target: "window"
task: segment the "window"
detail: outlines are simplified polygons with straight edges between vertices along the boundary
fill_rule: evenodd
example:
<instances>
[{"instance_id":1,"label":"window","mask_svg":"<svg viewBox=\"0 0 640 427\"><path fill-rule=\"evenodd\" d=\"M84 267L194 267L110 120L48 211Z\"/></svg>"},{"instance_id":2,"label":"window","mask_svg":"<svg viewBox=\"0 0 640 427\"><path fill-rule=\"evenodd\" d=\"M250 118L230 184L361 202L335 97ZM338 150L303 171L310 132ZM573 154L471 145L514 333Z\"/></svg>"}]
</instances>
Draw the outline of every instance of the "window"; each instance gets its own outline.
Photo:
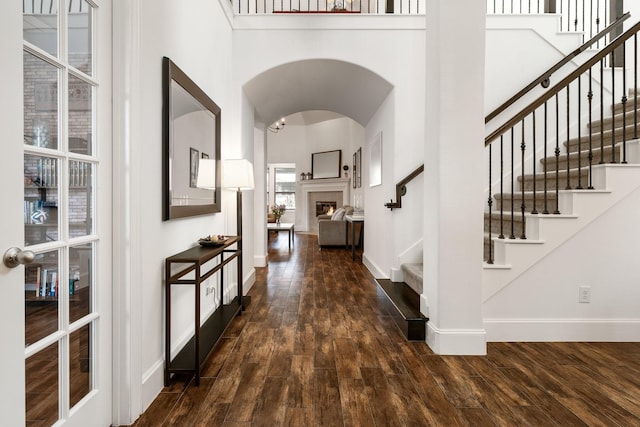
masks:
<instances>
[{"instance_id":1,"label":"window","mask_svg":"<svg viewBox=\"0 0 640 427\"><path fill-rule=\"evenodd\" d=\"M295 209L295 193L296 173L295 168L274 168L274 201L276 205L284 204L287 209Z\"/></svg>"}]
</instances>

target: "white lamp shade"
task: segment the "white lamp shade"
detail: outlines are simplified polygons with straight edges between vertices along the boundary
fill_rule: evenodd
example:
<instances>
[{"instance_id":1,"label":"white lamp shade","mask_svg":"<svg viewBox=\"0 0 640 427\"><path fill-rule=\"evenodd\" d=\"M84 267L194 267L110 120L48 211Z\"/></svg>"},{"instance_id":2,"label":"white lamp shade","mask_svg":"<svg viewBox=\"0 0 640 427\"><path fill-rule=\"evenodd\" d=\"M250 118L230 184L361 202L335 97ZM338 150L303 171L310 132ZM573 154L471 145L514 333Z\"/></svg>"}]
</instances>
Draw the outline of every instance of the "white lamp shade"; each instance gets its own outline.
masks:
<instances>
[{"instance_id":1,"label":"white lamp shade","mask_svg":"<svg viewBox=\"0 0 640 427\"><path fill-rule=\"evenodd\" d=\"M223 186L226 188L230 188L244 190L249 190L254 188L253 165L246 159L231 159L223 161L223 167L222 171L223 175Z\"/></svg>"},{"instance_id":2,"label":"white lamp shade","mask_svg":"<svg viewBox=\"0 0 640 427\"><path fill-rule=\"evenodd\" d=\"M209 189L216 189L216 167L214 159L199 159L198 171L196 187L200 188Z\"/></svg>"}]
</instances>

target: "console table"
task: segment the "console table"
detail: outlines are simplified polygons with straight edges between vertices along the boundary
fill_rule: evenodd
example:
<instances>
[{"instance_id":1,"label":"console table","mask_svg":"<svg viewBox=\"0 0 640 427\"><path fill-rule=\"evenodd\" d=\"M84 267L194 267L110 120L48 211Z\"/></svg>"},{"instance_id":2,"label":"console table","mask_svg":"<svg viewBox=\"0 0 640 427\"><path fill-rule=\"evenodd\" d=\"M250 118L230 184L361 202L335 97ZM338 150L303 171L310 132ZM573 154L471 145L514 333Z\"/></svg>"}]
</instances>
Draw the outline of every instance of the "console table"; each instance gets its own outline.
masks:
<instances>
[{"instance_id":1,"label":"console table","mask_svg":"<svg viewBox=\"0 0 640 427\"><path fill-rule=\"evenodd\" d=\"M231 236L222 245L209 247L197 246L167 258L165 262L165 367L164 380L165 386L169 385L171 373L189 372L194 374L196 386L200 383L201 366L230 323L236 315L240 314L242 309L242 262L240 244L241 237ZM194 306L195 310L194 321L195 330L194 335L172 360L171 355L171 292L172 286L193 286L195 291ZM221 304L201 326L200 321L201 312L200 307L201 299L200 284L216 273L220 273L220 292ZM227 304L222 303L224 292L224 272L222 268L234 259L237 259L238 269L238 283L237 296ZM212 265L208 265L206 271L202 271L203 264L213 261ZM237 243L236 250L229 247ZM194 273L188 278L183 278L190 273Z\"/></svg>"},{"instance_id":2,"label":"console table","mask_svg":"<svg viewBox=\"0 0 640 427\"><path fill-rule=\"evenodd\" d=\"M355 260L355 234L356 224L358 223L362 224L360 230L359 241L358 243L363 250L364 248L363 244L364 240L364 216L360 215L346 215L345 218L347 230L345 231L348 233L349 224L351 224L351 244L352 260ZM347 241L347 248L348 246L348 238Z\"/></svg>"}]
</instances>

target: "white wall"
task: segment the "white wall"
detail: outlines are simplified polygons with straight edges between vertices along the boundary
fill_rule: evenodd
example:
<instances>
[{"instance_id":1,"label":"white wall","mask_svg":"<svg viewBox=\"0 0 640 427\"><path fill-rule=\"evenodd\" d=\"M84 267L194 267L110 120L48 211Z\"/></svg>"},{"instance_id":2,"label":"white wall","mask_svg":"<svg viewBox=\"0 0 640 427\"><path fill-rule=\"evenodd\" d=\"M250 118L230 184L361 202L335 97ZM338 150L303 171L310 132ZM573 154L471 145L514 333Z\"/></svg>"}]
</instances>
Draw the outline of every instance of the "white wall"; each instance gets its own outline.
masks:
<instances>
[{"instance_id":1,"label":"white wall","mask_svg":"<svg viewBox=\"0 0 640 427\"><path fill-rule=\"evenodd\" d=\"M586 227L482 305L488 341L640 341L640 289L637 285L640 274L640 264L636 261L640 230L637 226L637 214L640 210L640 190L637 190ZM591 286L591 303L579 303L579 286Z\"/></svg>"},{"instance_id":2,"label":"white wall","mask_svg":"<svg viewBox=\"0 0 640 427\"><path fill-rule=\"evenodd\" d=\"M293 31L271 29L258 31L246 30L236 30L234 34L234 61L233 66L238 92L244 84L263 72L281 64L308 59L335 59L357 64L377 74L394 86L393 94L389 96L369 123L364 124L362 188L354 193L364 196L366 220L365 225L365 261L377 277L388 277L392 261L393 246L383 249L368 237L370 228L382 240L392 242L397 228L402 228L408 234L421 229L418 224L399 227L389 226L389 222L400 223L382 204L395 196L395 183L423 163L424 113L424 55L425 35L422 29L376 29L347 30L337 29L326 31L297 28ZM383 185L372 189L368 188L366 143L379 131L383 131ZM310 156L299 160L290 151L277 158L278 162L307 162L306 171L310 171ZM352 155L359 146L355 146L343 152L343 157ZM298 132L288 125L281 134ZM401 54L409 45L411 54ZM286 49L273 49L273 46L286 46Z\"/></svg>"},{"instance_id":3,"label":"white wall","mask_svg":"<svg viewBox=\"0 0 640 427\"><path fill-rule=\"evenodd\" d=\"M222 212L218 214L165 221L161 221L162 185L162 76L161 67L163 55L169 57L222 108L222 146L223 158L236 153L228 147L249 145L242 152L253 152L253 141L233 140L232 134L234 114L229 114L234 101L237 109L242 99L232 100L228 89L231 85L231 28L219 3L205 0L194 0L186 7L184 3L172 1L140 0L141 21L133 24L139 28L139 71L132 82L138 96L133 100L138 107L139 117L131 126L135 135L139 135L132 150L133 187L139 189L139 198L133 201L135 219L131 239L135 286L140 288L140 301L132 301L132 310L141 310L139 354L131 354L134 359L138 359L142 378L131 379L142 383L143 410L161 389L164 353L164 258L196 245L199 237L210 234L235 234L235 194L223 194ZM173 302L174 324L173 347L192 329L193 290L176 291ZM213 299L203 295L203 313L213 309ZM251 238L246 240L245 249L247 254L253 254ZM252 256L246 255L251 259L245 266L244 275L251 274ZM253 210L252 201L247 200L247 209ZM252 223L245 228L252 233Z\"/></svg>"},{"instance_id":4,"label":"white wall","mask_svg":"<svg viewBox=\"0 0 640 427\"><path fill-rule=\"evenodd\" d=\"M342 150L342 165L348 165L351 173L352 161L352 155L358 147L363 146L364 128L356 122L346 117L345 117L307 125L288 125L278 133L267 132L267 164L291 163L296 165L296 174L298 181L301 173L311 172L311 159L312 153L335 150ZM297 209L295 213L287 212L283 220L285 222L295 221L295 229L302 230L301 225L307 221L299 217ZM296 194L296 204L305 203L299 190ZM272 198L273 189L270 189L270 197ZM348 174L352 180L352 173ZM341 170L341 175L345 172Z\"/></svg>"}]
</instances>

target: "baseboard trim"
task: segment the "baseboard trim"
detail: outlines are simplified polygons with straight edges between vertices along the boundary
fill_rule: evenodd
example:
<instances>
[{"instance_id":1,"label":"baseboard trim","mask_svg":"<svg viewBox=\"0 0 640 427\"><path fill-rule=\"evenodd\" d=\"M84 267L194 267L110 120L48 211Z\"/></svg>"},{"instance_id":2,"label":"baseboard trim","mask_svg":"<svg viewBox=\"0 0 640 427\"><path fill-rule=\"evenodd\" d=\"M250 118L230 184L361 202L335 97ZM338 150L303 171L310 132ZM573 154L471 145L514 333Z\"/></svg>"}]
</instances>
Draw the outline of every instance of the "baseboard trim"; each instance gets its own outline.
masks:
<instances>
[{"instance_id":1,"label":"baseboard trim","mask_svg":"<svg viewBox=\"0 0 640 427\"><path fill-rule=\"evenodd\" d=\"M252 268L250 272L246 275L244 276L243 285L243 294L245 294L246 295L248 291L252 288L256 281L256 272L255 268Z\"/></svg>"},{"instance_id":2,"label":"baseboard trim","mask_svg":"<svg viewBox=\"0 0 640 427\"><path fill-rule=\"evenodd\" d=\"M267 255L254 255L254 266L257 267L266 267L268 258Z\"/></svg>"},{"instance_id":3,"label":"baseboard trim","mask_svg":"<svg viewBox=\"0 0 640 427\"><path fill-rule=\"evenodd\" d=\"M640 319L485 319L484 324L487 335L487 342L512 342L575 341L635 342L640 341Z\"/></svg>"},{"instance_id":4,"label":"baseboard trim","mask_svg":"<svg viewBox=\"0 0 640 427\"><path fill-rule=\"evenodd\" d=\"M370 260L364 252L362 255L362 263L375 278L388 278L388 275L385 273L376 265Z\"/></svg>"},{"instance_id":5,"label":"baseboard trim","mask_svg":"<svg viewBox=\"0 0 640 427\"><path fill-rule=\"evenodd\" d=\"M164 385L164 360L160 359L153 364L150 369L143 374L142 381L142 388L141 392L142 396L142 407L144 412L147 409L163 389Z\"/></svg>"},{"instance_id":6,"label":"baseboard trim","mask_svg":"<svg viewBox=\"0 0 640 427\"><path fill-rule=\"evenodd\" d=\"M426 341L429 346L436 354L443 355L486 355L486 333L484 329L438 329L431 321L427 323L427 336Z\"/></svg>"}]
</instances>

